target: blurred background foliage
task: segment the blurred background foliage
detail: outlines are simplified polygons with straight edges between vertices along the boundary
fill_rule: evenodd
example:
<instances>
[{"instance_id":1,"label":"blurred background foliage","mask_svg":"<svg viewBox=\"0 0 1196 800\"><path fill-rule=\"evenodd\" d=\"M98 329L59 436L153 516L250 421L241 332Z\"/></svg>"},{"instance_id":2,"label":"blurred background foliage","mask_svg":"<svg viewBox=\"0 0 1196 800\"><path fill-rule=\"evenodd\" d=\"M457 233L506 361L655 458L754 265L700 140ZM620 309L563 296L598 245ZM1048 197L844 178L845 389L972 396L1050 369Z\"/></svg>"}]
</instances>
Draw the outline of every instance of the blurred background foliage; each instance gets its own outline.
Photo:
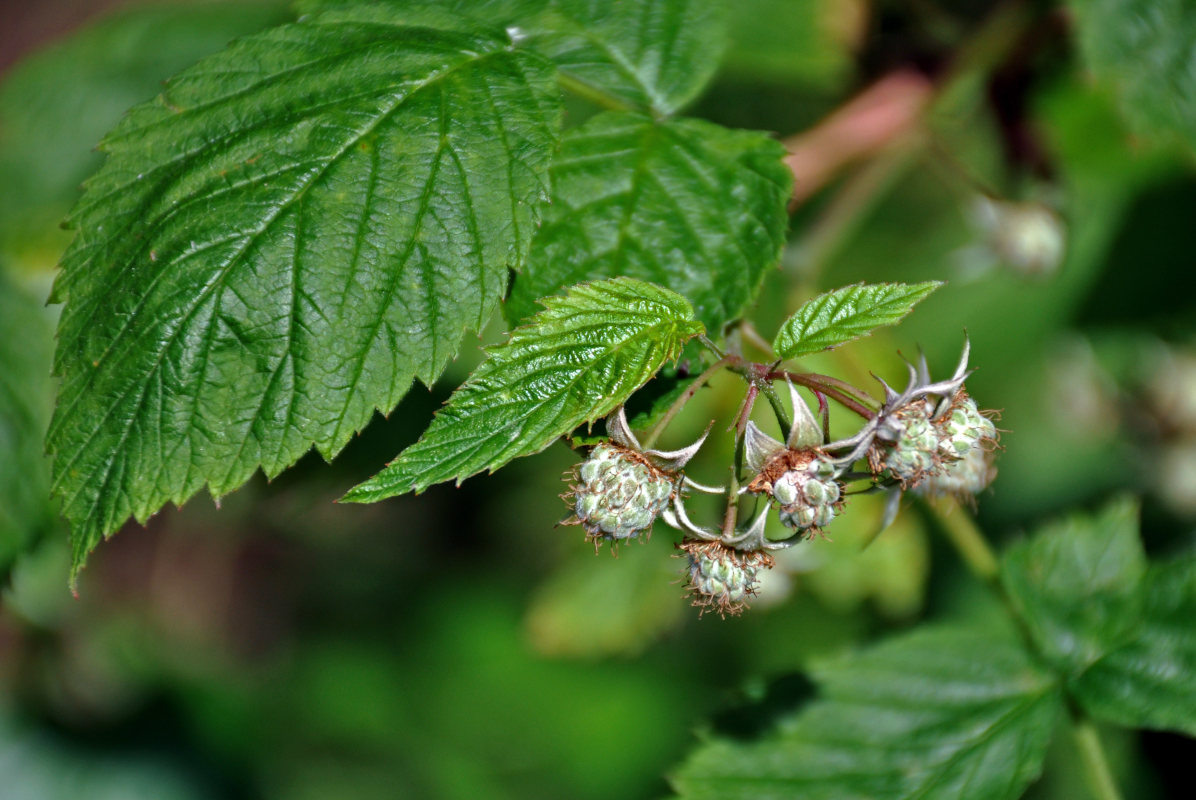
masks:
<instances>
[{"instance_id":1,"label":"blurred background foliage","mask_svg":"<svg viewBox=\"0 0 1196 800\"><path fill-rule=\"evenodd\" d=\"M48 501L41 438L53 391L47 373L54 309L42 305L67 235L56 227L99 159L91 147L129 105L152 96L161 80L236 37L289 18L283 2L202 2L119 8L51 42L11 39L23 29L15 17L7 45L28 52L0 82L0 564L0 796L7 798L655 798L669 793L665 776L704 729L750 737L810 694L801 666L925 619L993 612L915 502L873 543L882 507L861 497L823 539L786 551L749 614L730 620L697 616L683 601L669 534L596 558L575 528L553 528L564 515L561 475L577 458L563 443L493 475L372 506L337 506L332 501L416 438L436 408L479 359L470 349L429 392L417 388L388 419L379 419L330 466L312 455L271 484L258 479L216 507L201 499L128 529L97 551L74 599L68 593L65 531ZM803 363L870 388L869 371L895 381L919 345L939 372L952 365L967 329L978 371L968 385L984 407L1003 409L1000 475L977 509L981 527L1003 542L1042 519L1124 490L1143 494L1146 545L1156 556L1190 549L1196 539L1196 271L1192 270L1196 103L1190 68L1196 23L1183 1L1044 3L738 0L721 77L691 112L728 125L773 131L791 147L800 194L782 267L769 277L753 321L766 338L799 302L824 289L861 280L948 280L904 325ZM1196 746L1170 734L1110 734L1115 767L1135 798L1180 796ZM739 403L736 380L718 380L687 407L674 433L679 443L714 417L728 419ZM1033 798L1081 797L1073 752L1059 744ZM731 440L719 431L692 471L716 481ZM571 122L593 112L574 102Z\"/></svg>"}]
</instances>

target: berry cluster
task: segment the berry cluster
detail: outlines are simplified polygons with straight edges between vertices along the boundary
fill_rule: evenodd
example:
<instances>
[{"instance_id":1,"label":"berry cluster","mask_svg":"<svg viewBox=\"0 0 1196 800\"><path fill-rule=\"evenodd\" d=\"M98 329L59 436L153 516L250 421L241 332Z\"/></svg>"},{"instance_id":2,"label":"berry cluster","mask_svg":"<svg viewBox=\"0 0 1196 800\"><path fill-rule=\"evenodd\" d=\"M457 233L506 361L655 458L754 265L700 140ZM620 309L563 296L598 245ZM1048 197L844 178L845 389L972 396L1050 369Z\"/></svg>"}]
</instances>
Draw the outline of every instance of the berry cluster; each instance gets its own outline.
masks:
<instances>
[{"instance_id":1,"label":"berry cluster","mask_svg":"<svg viewBox=\"0 0 1196 800\"><path fill-rule=\"evenodd\" d=\"M967 499L986 488L996 474L992 462L999 432L964 389L969 351L967 345L951 379L932 382L924 359L909 368L909 384L899 393L883 381L884 401L864 405L865 393L840 382L821 384L817 375L773 372L767 365L749 364L740 371L749 378L749 391L736 426L737 437L731 487L709 487L692 481L683 471L707 436L679 451L644 449L628 426L622 407L607 419L608 442L598 444L574 471L575 482L566 496L574 512L567 522L580 525L597 548L647 535L657 517L685 534L679 546L687 562L686 581L695 606L724 615L740 613L758 589L761 574L775 563L769 553L823 532L842 512L850 493L887 491L895 501L907 489L929 495L949 494ZM694 524L686 510L685 499L690 490L727 495L728 509L720 529ZM850 438L830 442L827 396L843 396L844 386L851 391L845 404L865 418L861 428ZM767 393L788 435L783 442L764 433L748 416L759 393ZM802 379L818 398L821 419L812 412L790 379ZM774 509L780 522L792 532L786 539L766 537L766 522ZM784 379L789 390L792 421L772 388L772 382ZM744 505L755 508L746 527L736 525ZM848 483L867 481L865 488L849 492ZM851 471L862 461L868 471Z\"/></svg>"}]
</instances>

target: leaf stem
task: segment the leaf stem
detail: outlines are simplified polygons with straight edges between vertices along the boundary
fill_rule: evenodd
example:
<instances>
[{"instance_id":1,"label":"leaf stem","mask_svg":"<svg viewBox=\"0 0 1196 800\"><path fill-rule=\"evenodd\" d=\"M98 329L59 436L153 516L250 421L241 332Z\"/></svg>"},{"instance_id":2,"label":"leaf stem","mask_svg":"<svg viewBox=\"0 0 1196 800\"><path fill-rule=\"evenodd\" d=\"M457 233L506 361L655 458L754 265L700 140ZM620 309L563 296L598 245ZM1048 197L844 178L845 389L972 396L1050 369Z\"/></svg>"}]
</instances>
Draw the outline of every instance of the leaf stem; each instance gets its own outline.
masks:
<instances>
[{"instance_id":1,"label":"leaf stem","mask_svg":"<svg viewBox=\"0 0 1196 800\"><path fill-rule=\"evenodd\" d=\"M1092 720L1081 712L1073 709L1071 732L1082 762L1086 768L1084 772L1089 787L1095 800L1123 800L1111 770L1097 730Z\"/></svg>"},{"instance_id":2,"label":"leaf stem","mask_svg":"<svg viewBox=\"0 0 1196 800\"><path fill-rule=\"evenodd\" d=\"M769 379L786 378L834 400L865 419L872 419L875 415L875 410L871 405L874 401L860 390L849 384L833 377L814 373L797 373L786 371L769 373Z\"/></svg>"},{"instance_id":3,"label":"leaf stem","mask_svg":"<svg viewBox=\"0 0 1196 800\"><path fill-rule=\"evenodd\" d=\"M643 442L643 447L650 450L656 443L667 426L684 407L709 380L716 373L736 361L738 357L725 355L700 374L682 393L671 405Z\"/></svg>"},{"instance_id":4,"label":"leaf stem","mask_svg":"<svg viewBox=\"0 0 1196 800\"><path fill-rule=\"evenodd\" d=\"M699 334L698 341L704 346L713 354L720 359L724 358L727 355L705 334Z\"/></svg>"},{"instance_id":5,"label":"leaf stem","mask_svg":"<svg viewBox=\"0 0 1196 800\"><path fill-rule=\"evenodd\" d=\"M561 71L557 71L557 82L563 90L609 110L620 111L635 111L636 107Z\"/></svg>"}]
</instances>

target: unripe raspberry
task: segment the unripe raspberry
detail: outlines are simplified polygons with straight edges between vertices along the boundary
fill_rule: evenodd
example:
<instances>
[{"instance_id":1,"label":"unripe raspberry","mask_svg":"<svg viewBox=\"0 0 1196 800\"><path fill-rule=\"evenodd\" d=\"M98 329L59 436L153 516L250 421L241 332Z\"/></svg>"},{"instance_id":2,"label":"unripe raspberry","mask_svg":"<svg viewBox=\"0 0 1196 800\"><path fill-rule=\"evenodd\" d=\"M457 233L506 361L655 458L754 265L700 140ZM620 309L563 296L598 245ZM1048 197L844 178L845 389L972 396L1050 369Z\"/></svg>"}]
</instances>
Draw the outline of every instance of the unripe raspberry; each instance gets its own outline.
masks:
<instances>
[{"instance_id":1,"label":"unripe raspberry","mask_svg":"<svg viewBox=\"0 0 1196 800\"><path fill-rule=\"evenodd\" d=\"M997 469L992 465L993 451L982 446L974 446L961 457L956 460L944 463L936 474L928 477L915 489L918 493L931 496L953 495L962 500L974 502L974 496L985 489L995 477Z\"/></svg>"},{"instance_id":2,"label":"unripe raspberry","mask_svg":"<svg viewBox=\"0 0 1196 800\"><path fill-rule=\"evenodd\" d=\"M991 420L979 412L974 400L961 388L954 396L950 405L939 419L935 421L939 431L939 452L945 459L954 460L964 458L972 449L983 446L987 442L995 442L997 438L997 430Z\"/></svg>"},{"instance_id":3,"label":"unripe raspberry","mask_svg":"<svg viewBox=\"0 0 1196 800\"><path fill-rule=\"evenodd\" d=\"M642 453L611 443L603 443L594 448L588 459L577 468L580 483L573 488L573 509L577 520L583 527L588 539L596 542L625 540L649 530L658 515L667 508L676 490L677 476L655 466Z\"/></svg>"},{"instance_id":4,"label":"unripe raspberry","mask_svg":"<svg viewBox=\"0 0 1196 800\"><path fill-rule=\"evenodd\" d=\"M703 541L687 540L678 546L686 553L688 571L687 576L688 589L693 596L693 605L705 610L716 610L721 616L740 614L747 606L746 599L754 595L759 583L759 571L770 568L776 563L770 555L762 551L744 552L734 550L716 541Z\"/></svg>"},{"instance_id":5,"label":"unripe raspberry","mask_svg":"<svg viewBox=\"0 0 1196 800\"><path fill-rule=\"evenodd\" d=\"M876 431L876 439L869 452L869 462L873 472L878 473L887 468L905 489L912 487L928 476L937 472L940 463L939 446L940 435L931 418L931 408L925 400L918 399L886 416Z\"/></svg>"},{"instance_id":6,"label":"unripe raspberry","mask_svg":"<svg viewBox=\"0 0 1196 800\"><path fill-rule=\"evenodd\" d=\"M836 467L829 457L819 449L818 448L786 449L775 452L765 463L748 488L753 492L771 495L778 505L779 517L783 524L800 531L823 528L831 522L842 505L842 489L835 477Z\"/></svg>"}]
</instances>

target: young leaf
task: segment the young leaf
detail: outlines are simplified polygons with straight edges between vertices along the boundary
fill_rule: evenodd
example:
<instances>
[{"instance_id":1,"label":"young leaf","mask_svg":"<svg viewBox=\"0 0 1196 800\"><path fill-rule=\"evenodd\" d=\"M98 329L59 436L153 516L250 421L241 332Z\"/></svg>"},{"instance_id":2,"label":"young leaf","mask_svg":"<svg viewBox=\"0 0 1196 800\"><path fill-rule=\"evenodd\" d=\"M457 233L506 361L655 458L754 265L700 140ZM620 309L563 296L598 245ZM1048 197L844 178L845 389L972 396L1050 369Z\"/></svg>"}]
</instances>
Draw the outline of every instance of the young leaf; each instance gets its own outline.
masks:
<instances>
[{"instance_id":1,"label":"young leaf","mask_svg":"<svg viewBox=\"0 0 1196 800\"><path fill-rule=\"evenodd\" d=\"M1069 677L1079 674L1134 633L1140 608L1138 587L1146 570L1146 559L1138 536L1137 505L1130 500L1117 501L1092 517L1077 517L1046 527L1030 539L1011 548L1002 559L1001 578L1043 654L1054 667Z\"/></svg>"},{"instance_id":2,"label":"young leaf","mask_svg":"<svg viewBox=\"0 0 1196 800\"><path fill-rule=\"evenodd\" d=\"M53 518L48 500L49 468L40 437L49 414L52 392L47 367L52 349L52 327L40 302L19 288L0 270L0 576L4 575L17 557L31 547Z\"/></svg>"},{"instance_id":3,"label":"young leaf","mask_svg":"<svg viewBox=\"0 0 1196 800\"><path fill-rule=\"evenodd\" d=\"M1191 556L1168 563L1152 566L1142 582L1143 613L1134 626L1130 640L1096 661L1071 684L1072 693L1084 708L1095 717L1128 726L1178 731L1196 737L1196 634L1192 625L1196 617L1196 559Z\"/></svg>"},{"instance_id":4,"label":"young leaf","mask_svg":"<svg viewBox=\"0 0 1196 800\"><path fill-rule=\"evenodd\" d=\"M774 349L781 358L793 358L836 347L869 334L876 328L895 324L910 312L913 306L941 286L942 282L931 281L915 284L890 283L853 285L827 292L807 302L783 323L774 340Z\"/></svg>"},{"instance_id":5,"label":"young leaf","mask_svg":"<svg viewBox=\"0 0 1196 800\"><path fill-rule=\"evenodd\" d=\"M685 800L753 800L865 798L883 800L893 798L993 800L1017 797L1040 772L1051 731L1062 708L1061 694L1053 682L1016 643L996 635L940 627L904 636L816 671L821 697L780 723L776 731L754 742L712 741L700 747L674 777L673 784Z\"/></svg>"},{"instance_id":6,"label":"young leaf","mask_svg":"<svg viewBox=\"0 0 1196 800\"><path fill-rule=\"evenodd\" d=\"M549 0L544 11L520 23L520 35L528 46L538 50L556 62L568 86L606 102L649 108L662 115L673 114L699 93L715 72L725 45L725 24L719 0L599 0Z\"/></svg>"},{"instance_id":7,"label":"young leaf","mask_svg":"<svg viewBox=\"0 0 1196 800\"><path fill-rule=\"evenodd\" d=\"M588 278L627 275L656 283L686 296L694 305L698 317L711 332L741 315L756 293L765 271L778 261L787 223L785 204L791 188L791 175L782 162L783 148L763 134L734 130L692 119L660 121L632 113L605 113L567 134L551 170L553 199L542 228L534 240L527 270L517 278L505 312L513 322L533 313L536 299Z\"/></svg>"},{"instance_id":8,"label":"young leaf","mask_svg":"<svg viewBox=\"0 0 1196 800\"><path fill-rule=\"evenodd\" d=\"M515 330L507 342L491 350L489 356L447 402L423 436L378 475L350 491L344 499L353 502L371 502L413 491L420 492L433 484L454 479L459 481L484 470L492 471L515 458L538 452L583 422L592 422L610 413L680 351L686 341L704 331L688 302L676 293L633 279L618 278L576 286L563 296L544 298L545 308L525 326Z\"/></svg>"},{"instance_id":9,"label":"young leaf","mask_svg":"<svg viewBox=\"0 0 1196 800\"><path fill-rule=\"evenodd\" d=\"M90 549L131 515L142 521L167 501L182 502L207 483L217 496L242 484L258 466L274 476L313 445L330 457L379 409L391 409L414 379L432 382L458 349L465 330L481 327L505 291L509 269L521 266L546 188L546 168L558 134L559 99L551 67L538 56L514 49L505 33L397 24L386 7L363 5L316 16L245 39L175 78L157 100L134 109L102 145L109 157L70 218L79 234L63 260L55 294L65 302L55 366L64 380L47 444L55 455L54 482L71 522L76 572Z\"/></svg>"},{"instance_id":10,"label":"young leaf","mask_svg":"<svg viewBox=\"0 0 1196 800\"><path fill-rule=\"evenodd\" d=\"M1123 112L1137 132L1157 138L1177 138L1190 150L1196 150L1196 87L1192 75L1193 50L1196 46L1196 6L1188 0L1071 0L1070 5L1075 17L1081 54L1095 75L1115 89Z\"/></svg>"}]
</instances>

